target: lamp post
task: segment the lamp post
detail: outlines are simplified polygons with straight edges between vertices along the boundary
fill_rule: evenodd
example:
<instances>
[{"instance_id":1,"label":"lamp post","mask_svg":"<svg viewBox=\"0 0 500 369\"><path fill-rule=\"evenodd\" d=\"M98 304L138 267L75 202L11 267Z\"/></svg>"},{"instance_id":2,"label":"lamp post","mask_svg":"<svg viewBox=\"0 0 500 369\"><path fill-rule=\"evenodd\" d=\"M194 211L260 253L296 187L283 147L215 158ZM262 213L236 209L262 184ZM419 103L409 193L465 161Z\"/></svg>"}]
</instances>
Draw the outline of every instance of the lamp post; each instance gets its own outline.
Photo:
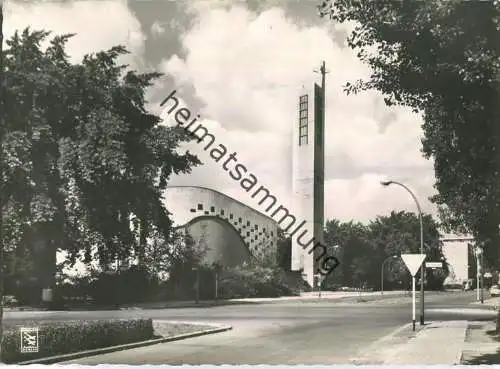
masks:
<instances>
[{"instance_id":1,"label":"lamp post","mask_svg":"<svg viewBox=\"0 0 500 369\"><path fill-rule=\"evenodd\" d=\"M393 184L401 187L405 189L411 196L416 204L419 215L420 229L420 253L424 254L423 228L422 210L419 202L417 198L413 192L405 185L399 182L395 181L384 181L380 182L383 186L388 186ZM424 272L425 268L423 263L420 269L420 325L424 325L424 283L425 277Z\"/></svg>"},{"instance_id":2,"label":"lamp post","mask_svg":"<svg viewBox=\"0 0 500 369\"><path fill-rule=\"evenodd\" d=\"M382 262L381 271L381 295L383 295L384 289L384 271L385 263L390 260L393 259L397 258L397 255L393 255L388 257Z\"/></svg>"}]
</instances>

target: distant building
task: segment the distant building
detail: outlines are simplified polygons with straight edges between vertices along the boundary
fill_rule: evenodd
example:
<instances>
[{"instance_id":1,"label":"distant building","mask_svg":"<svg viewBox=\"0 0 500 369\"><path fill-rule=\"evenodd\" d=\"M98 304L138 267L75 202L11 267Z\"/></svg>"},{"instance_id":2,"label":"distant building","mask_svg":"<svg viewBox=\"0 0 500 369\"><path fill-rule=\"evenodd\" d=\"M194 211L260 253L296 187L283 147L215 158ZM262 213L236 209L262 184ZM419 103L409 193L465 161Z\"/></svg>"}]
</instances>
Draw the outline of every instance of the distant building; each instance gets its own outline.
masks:
<instances>
[{"instance_id":1,"label":"distant building","mask_svg":"<svg viewBox=\"0 0 500 369\"><path fill-rule=\"evenodd\" d=\"M190 234L196 244L207 249L206 259L209 263L219 261L225 266L234 266L254 258L261 260L268 258L276 258L277 246L278 223L271 218L240 202L217 191L202 187L192 186L173 186L167 188L164 194L165 203L167 208L172 214L171 216L175 226Z\"/></svg>"},{"instance_id":2,"label":"distant building","mask_svg":"<svg viewBox=\"0 0 500 369\"><path fill-rule=\"evenodd\" d=\"M474 237L467 235L458 235L448 234L442 236L441 240L443 243L443 253L450 267L450 277L452 277L456 283L462 283L468 280L469 276L469 264L475 260L469 260L469 245L474 245Z\"/></svg>"}]
</instances>

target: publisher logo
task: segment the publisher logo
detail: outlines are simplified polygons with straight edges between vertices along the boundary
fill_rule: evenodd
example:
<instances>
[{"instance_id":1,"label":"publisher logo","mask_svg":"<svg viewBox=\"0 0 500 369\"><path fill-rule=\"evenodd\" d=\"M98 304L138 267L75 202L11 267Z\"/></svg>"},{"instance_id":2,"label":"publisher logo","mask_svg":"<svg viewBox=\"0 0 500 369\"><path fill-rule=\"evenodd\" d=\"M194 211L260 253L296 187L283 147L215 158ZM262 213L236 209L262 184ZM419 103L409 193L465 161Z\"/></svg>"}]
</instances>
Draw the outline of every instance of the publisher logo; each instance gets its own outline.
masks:
<instances>
[{"instance_id":1,"label":"publisher logo","mask_svg":"<svg viewBox=\"0 0 500 369\"><path fill-rule=\"evenodd\" d=\"M39 336L38 327L32 327L28 328L20 328L20 340L21 338L20 349L21 353L35 353L39 351Z\"/></svg>"}]
</instances>

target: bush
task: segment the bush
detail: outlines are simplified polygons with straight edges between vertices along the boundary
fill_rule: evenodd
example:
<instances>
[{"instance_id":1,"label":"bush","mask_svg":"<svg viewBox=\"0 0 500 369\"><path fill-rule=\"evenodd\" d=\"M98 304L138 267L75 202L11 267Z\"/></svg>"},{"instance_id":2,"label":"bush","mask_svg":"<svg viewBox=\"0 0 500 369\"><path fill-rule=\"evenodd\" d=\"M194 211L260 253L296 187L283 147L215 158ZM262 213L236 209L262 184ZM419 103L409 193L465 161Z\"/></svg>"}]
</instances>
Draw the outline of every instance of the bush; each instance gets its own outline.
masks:
<instances>
[{"instance_id":1,"label":"bush","mask_svg":"<svg viewBox=\"0 0 500 369\"><path fill-rule=\"evenodd\" d=\"M17 300L15 296L11 295L4 295L3 298L3 306L6 307L14 307L19 305L19 301Z\"/></svg>"},{"instance_id":2,"label":"bush","mask_svg":"<svg viewBox=\"0 0 500 369\"><path fill-rule=\"evenodd\" d=\"M219 291L220 297L228 299L233 298L272 297L276 297L293 294L291 289L287 282L286 272L276 267L269 267L257 265L242 265L237 267L227 269L222 273L222 277L219 283Z\"/></svg>"},{"instance_id":3,"label":"bush","mask_svg":"<svg viewBox=\"0 0 500 369\"><path fill-rule=\"evenodd\" d=\"M59 284L55 292L55 296L61 296L72 301L86 301L91 300L97 305L109 307L122 304L142 302L151 300L158 292L158 278L150 274L146 267L132 265L130 268L116 272L100 272L90 275L80 277L72 278L70 283L65 283Z\"/></svg>"},{"instance_id":4,"label":"bush","mask_svg":"<svg viewBox=\"0 0 500 369\"><path fill-rule=\"evenodd\" d=\"M88 321L42 322L24 322L11 326L6 325L2 345L2 361L7 364L64 354L142 341L154 338L154 331L151 319L136 319L134 320L110 320ZM20 326L25 327L39 327L39 353L20 353Z\"/></svg>"}]
</instances>

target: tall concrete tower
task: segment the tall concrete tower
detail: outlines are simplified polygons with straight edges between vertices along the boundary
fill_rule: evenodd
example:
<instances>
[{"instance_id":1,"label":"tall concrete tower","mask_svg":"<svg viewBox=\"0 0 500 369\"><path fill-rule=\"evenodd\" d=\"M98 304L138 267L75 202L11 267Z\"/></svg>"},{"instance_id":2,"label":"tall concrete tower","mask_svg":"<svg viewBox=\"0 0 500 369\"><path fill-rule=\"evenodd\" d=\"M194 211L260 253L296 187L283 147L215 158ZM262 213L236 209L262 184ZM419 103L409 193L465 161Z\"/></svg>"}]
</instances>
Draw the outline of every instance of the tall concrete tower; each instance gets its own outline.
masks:
<instances>
[{"instance_id":1,"label":"tall concrete tower","mask_svg":"<svg viewBox=\"0 0 500 369\"><path fill-rule=\"evenodd\" d=\"M325 140L324 136L325 126L325 78L326 70L324 61L320 69L321 77L321 86L315 83L311 88L304 86L298 100L297 119L294 123L293 136L293 187L296 216L298 221L306 221L301 232L292 236L292 270L302 270L305 280L312 286L316 285L314 277L318 270L317 249L313 250L314 244L318 242L324 244L324 174Z\"/></svg>"}]
</instances>

